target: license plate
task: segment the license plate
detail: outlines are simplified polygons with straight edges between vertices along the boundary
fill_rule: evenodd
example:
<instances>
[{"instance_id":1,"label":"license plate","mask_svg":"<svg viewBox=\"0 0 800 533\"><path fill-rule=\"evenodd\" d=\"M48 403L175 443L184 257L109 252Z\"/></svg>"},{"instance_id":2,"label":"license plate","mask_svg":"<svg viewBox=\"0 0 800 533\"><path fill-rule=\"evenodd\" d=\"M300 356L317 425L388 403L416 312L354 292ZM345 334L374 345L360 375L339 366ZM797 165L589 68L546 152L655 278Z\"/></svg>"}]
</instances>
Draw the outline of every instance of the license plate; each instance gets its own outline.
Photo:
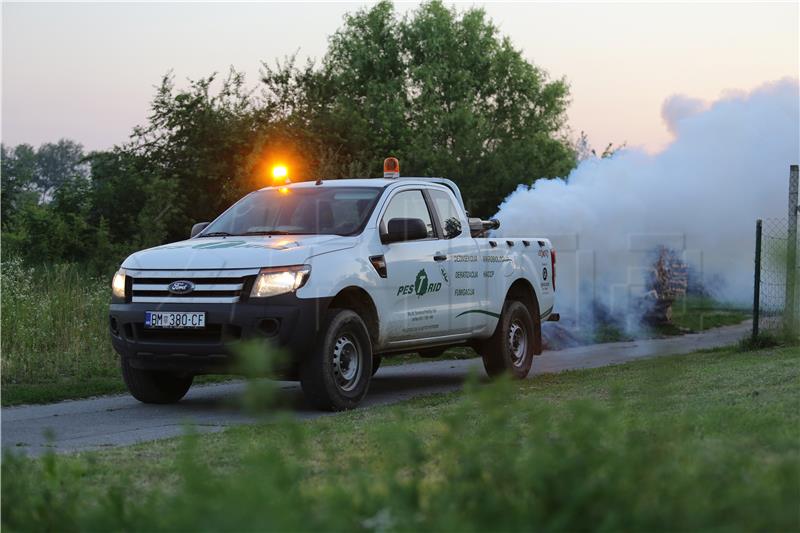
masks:
<instances>
[{"instance_id":1,"label":"license plate","mask_svg":"<svg viewBox=\"0 0 800 533\"><path fill-rule=\"evenodd\" d=\"M145 311L145 328L186 329L200 329L205 327L206 312L167 312Z\"/></svg>"}]
</instances>

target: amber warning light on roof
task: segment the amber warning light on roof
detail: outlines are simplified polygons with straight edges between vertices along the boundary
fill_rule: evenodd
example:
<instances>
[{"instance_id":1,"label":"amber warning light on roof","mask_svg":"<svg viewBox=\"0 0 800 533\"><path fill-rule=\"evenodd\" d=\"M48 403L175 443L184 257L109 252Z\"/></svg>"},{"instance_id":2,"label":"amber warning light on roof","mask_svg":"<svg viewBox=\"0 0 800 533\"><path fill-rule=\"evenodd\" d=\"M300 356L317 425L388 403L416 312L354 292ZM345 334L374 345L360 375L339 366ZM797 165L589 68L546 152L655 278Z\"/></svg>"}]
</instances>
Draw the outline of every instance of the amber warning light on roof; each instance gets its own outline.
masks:
<instances>
[{"instance_id":1,"label":"amber warning light on roof","mask_svg":"<svg viewBox=\"0 0 800 533\"><path fill-rule=\"evenodd\" d=\"M282 165L277 165L272 168L272 176L274 181L284 180L288 181L288 170L286 166Z\"/></svg>"},{"instance_id":2,"label":"amber warning light on roof","mask_svg":"<svg viewBox=\"0 0 800 533\"><path fill-rule=\"evenodd\" d=\"M394 157L389 157L384 160L384 178L399 178L400 174L400 168L398 159Z\"/></svg>"}]
</instances>

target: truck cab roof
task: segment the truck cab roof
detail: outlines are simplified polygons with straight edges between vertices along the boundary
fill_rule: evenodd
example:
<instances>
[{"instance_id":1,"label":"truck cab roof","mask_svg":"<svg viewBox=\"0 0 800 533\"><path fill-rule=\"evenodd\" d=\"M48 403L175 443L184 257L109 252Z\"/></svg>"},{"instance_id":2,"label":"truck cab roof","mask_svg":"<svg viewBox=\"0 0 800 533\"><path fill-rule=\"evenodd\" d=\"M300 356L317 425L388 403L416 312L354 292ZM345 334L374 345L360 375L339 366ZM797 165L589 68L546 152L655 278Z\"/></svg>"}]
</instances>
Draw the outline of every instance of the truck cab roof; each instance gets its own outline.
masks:
<instances>
[{"instance_id":1,"label":"truck cab roof","mask_svg":"<svg viewBox=\"0 0 800 533\"><path fill-rule=\"evenodd\" d=\"M291 183L283 185L276 185L265 187L261 190L285 187L294 188L310 188L319 186L336 187L376 187L383 188L398 184L407 185L426 185L435 184L444 186L451 190L462 208L464 210L464 203L459 188L453 181L446 178L436 177L402 177L398 178L354 178L323 180L318 186L316 181L304 181Z\"/></svg>"}]
</instances>

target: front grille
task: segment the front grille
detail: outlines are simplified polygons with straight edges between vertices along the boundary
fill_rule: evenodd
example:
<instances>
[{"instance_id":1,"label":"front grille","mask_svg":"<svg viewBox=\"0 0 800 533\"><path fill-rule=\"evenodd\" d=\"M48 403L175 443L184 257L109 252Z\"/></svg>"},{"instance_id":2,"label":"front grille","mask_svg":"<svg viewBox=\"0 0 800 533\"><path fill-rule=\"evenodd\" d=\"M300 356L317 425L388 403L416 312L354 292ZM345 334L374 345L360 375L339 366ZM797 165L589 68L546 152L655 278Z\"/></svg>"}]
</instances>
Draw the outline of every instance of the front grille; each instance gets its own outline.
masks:
<instances>
[{"instance_id":1,"label":"front grille","mask_svg":"<svg viewBox=\"0 0 800 533\"><path fill-rule=\"evenodd\" d=\"M250 281L257 271L253 272L238 270L236 271L221 271L217 277L214 273L198 271L142 271L130 272L131 280L131 302L136 303L235 303L240 301L251 284ZM168 288L171 283L177 281L191 281L194 285L194 289L186 294L174 294L169 292Z\"/></svg>"}]
</instances>

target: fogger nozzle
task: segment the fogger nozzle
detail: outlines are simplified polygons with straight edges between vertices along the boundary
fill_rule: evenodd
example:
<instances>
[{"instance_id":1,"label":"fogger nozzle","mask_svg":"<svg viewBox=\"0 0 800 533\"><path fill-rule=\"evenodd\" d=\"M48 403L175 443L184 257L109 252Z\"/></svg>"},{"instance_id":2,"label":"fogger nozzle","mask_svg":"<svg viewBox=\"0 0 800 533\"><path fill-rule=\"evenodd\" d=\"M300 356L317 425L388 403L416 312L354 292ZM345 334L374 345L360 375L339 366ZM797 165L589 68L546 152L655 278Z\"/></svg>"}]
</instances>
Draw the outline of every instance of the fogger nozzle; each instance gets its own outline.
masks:
<instances>
[{"instance_id":1,"label":"fogger nozzle","mask_svg":"<svg viewBox=\"0 0 800 533\"><path fill-rule=\"evenodd\" d=\"M494 230L499 229L500 225L500 221L496 219L491 219L489 220L482 220L481 222L484 230Z\"/></svg>"}]
</instances>

